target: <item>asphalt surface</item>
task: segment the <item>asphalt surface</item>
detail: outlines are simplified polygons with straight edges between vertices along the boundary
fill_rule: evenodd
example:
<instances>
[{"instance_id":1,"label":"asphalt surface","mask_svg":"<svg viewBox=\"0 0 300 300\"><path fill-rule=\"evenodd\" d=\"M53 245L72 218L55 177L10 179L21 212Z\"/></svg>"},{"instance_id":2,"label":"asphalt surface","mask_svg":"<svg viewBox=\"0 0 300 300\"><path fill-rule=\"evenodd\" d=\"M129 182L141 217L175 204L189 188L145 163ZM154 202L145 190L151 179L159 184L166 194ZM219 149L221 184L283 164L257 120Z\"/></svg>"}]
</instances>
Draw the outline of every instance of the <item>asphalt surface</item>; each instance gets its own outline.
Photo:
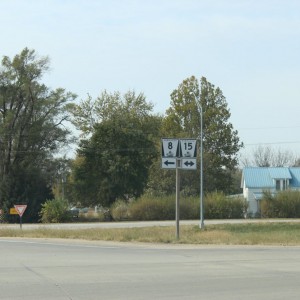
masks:
<instances>
[{"instance_id":1,"label":"asphalt surface","mask_svg":"<svg viewBox=\"0 0 300 300\"><path fill-rule=\"evenodd\" d=\"M37 300L46 299L133 299L201 299L232 300L237 299L254 300L298 299L300 295L300 247L287 247L219 246L215 247L203 246L175 245L154 245L56 240L0 238L0 300L13 299Z\"/></svg>"}]
</instances>

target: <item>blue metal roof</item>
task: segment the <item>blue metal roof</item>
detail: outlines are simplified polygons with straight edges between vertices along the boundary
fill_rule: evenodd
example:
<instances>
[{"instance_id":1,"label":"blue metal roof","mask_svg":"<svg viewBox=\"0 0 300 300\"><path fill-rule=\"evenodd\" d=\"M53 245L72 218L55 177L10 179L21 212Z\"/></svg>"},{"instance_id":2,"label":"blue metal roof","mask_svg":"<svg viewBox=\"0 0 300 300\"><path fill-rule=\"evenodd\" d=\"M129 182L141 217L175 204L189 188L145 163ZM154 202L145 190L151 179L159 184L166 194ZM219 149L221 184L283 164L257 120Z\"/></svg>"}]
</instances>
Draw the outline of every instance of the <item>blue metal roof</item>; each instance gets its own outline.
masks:
<instances>
[{"instance_id":1,"label":"blue metal roof","mask_svg":"<svg viewBox=\"0 0 300 300\"><path fill-rule=\"evenodd\" d=\"M244 177L246 187L251 188L259 187L260 188L268 188L273 187L274 184L272 179L269 174L268 168L252 168L248 167L243 169L243 179Z\"/></svg>"},{"instance_id":2,"label":"blue metal roof","mask_svg":"<svg viewBox=\"0 0 300 300\"><path fill-rule=\"evenodd\" d=\"M271 178L274 179L292 179L292 177L290 173L289 168L285 167L275 167L271 168L268 168L270 175Z\"/></svg>"},{"instance_id":3,"label":"blue metal roof","mask_svg":"<svg viewBox=\"0 0 300 300\"><path fill-rule=\"evenodd\" d=\"M290 186L295 187L300 187L300 168L296 167L294 167L289 169L291 174L292 178L290 182Z\"/></svg>"},{"instance_id":4,"label":"blue metal roof","mask_svg":"<svg viewBox=\"0 0 300 300\"><path fill-rule=\"evenodd\" d=\"M261 188L259 189L268 188L275 188L275 179L285 179L289 180L289 187L300 187L300 168L298 167L289 168L285 167L270 167L272 168L264 167L246 167L243 171L243 181L245 181L245 186L249 188Z\"/></svg>"}]
</instances>

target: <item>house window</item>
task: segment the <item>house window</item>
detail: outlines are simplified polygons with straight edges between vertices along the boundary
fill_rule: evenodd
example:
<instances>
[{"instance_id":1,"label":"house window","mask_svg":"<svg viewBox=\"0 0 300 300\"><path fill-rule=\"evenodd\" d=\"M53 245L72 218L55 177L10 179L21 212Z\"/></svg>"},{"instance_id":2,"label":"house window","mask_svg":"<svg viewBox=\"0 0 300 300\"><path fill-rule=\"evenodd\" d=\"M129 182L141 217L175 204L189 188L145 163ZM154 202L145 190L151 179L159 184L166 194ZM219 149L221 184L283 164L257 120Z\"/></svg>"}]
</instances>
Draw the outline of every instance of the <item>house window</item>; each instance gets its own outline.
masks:
<instances>
[{"instance_id":1,"label":"house window","mask_svg":"<svg viewBox=\"0 0 300 300\"><path fill-rule=\"evenodd\" d=\"M280 180L275 180L276 189L277 191L286 190L288 187L288 181L287 179L284 179Z\"/></svg>"},{"instance_id":2,"label":"house window","mask_svg":"<svg viewBox=\"0 0 300 300\"><path fill-rule=\"evenodd\" d=\"M276 180L276 188L277 192L279 190L281 190L281 183L280 185L281 181L280 180Z\"/></svg>"},{"instance_id":3,"label":"house window","mask_svg":"<svg viewBox=\"0 0 300 300\"><path fill-rule=\"evenodd\" d=\"M287 188L287 180L283 180L283 188L281 189L286 190Z\"/></svg>"}]
</instances>

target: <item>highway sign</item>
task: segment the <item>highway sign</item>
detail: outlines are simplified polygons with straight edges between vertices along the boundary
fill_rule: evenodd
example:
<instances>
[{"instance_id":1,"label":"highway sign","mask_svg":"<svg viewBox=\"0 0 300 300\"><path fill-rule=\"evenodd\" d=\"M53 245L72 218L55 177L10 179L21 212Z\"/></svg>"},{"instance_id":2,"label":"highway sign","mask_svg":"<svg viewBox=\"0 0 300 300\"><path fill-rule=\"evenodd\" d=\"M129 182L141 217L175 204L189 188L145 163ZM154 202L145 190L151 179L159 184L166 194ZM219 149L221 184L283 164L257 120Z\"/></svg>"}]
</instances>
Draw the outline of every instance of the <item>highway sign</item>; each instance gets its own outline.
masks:
<instances>
[{"instance_id":1,"label":"highway sign","mask_svg":"<svg viewBox=\"0 0 300 300\"><path fill-rule=\"evenodd\" d=\"M181 155L183 157L188 157L195 158L196 156L196 139L180 139L180 143Z\"/></svg>"},{"instance_id":2,"label":"highway sign","mask_svg":"<svg viewBox=\"0 0 300 300\"><path fill-rule=\"evenodd\" d=\"M16 210L20 217L22 217L22 216L25 211L27 207L27 205L14 205L15 210Z\"/></svg>"},{"instance_id":3,"label":"highway sign","mask_svg":"<svg viewBox=\"0 0 300 300\"><path fill-rule=\"evenodd\" d=\"M176 158L167 158L163 157L162 160L162 168L169 169L176 169Z\"/></svg>"},{"instance_id":4,"label":"highway sign","mask_svg":"<svg viewBox=\"0 0 300 300\"><path fill-rule=\"evenodd\" d=\"M167 138L162 140L162 168L167 169L176 169L176 167L183 169L192 170L196 170L197 168L196 158L197 154L196 147L196 139L175 139ZM176 159L178 159L178 165L176 160Z\"/></svg>"},{"instance_id":5,"label":"highway sign","mask_svg":"<svg viewBox=\"0 0 300 300\"><path fill-rule=\"evenodd\" d=\"M195 170L197 169L197 165L196 158L182 158L181 161L181 169Z\"/></svg>"},{"instance_id":6,"label":"highway sign","mask_svg":"<svg viewBox=\"0 0 300 300\"><path fill-rule=\"evenodd\" d=\"M178 148L179 144L178 139L162 139L162 157L177 157L179 153Z\"/></svg>"}]
</instances>

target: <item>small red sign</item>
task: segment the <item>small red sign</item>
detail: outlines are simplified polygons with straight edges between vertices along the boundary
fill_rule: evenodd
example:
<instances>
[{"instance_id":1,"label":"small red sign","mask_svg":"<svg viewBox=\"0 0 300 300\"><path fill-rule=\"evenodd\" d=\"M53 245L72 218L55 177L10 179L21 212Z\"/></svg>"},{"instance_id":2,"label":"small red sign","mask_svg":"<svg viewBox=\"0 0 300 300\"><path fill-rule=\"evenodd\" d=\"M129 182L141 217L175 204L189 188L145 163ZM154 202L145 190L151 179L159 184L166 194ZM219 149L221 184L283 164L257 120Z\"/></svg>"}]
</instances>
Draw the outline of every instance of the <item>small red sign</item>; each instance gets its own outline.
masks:
<instances>
[{"instance_id":1,"label":"small red sign","mask_svg":"<svg viewBox=\"0 0 300 300\"><path fill-rule=\"evenodd\" d=\"M27 207L27 205L14 205L15 208L20 217L22 217L22 216L24 213Z\"/></svg>"}]
</instances>

